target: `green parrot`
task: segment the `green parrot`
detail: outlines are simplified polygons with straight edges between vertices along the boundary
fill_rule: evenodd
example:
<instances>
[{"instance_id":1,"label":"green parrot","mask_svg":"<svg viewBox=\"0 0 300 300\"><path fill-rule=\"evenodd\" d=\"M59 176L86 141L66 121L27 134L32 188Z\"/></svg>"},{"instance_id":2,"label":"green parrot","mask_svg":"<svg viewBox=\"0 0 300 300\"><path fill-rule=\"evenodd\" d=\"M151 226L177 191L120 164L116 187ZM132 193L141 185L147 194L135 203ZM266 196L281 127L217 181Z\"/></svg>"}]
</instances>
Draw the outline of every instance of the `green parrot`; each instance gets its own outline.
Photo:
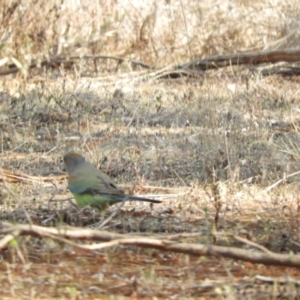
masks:
<instances>
[{"instance_id":1,"label":"green parrot","mask_svg":"<svg viewBox=\"0 0 300 300\"><path fill-rule=\"evenodd\" d=\"M114 204L121 202L125 199L131 201L142 201L154 203L161 203L160 200L149 199L145 198L132 196L124 194L123 190L117 187L113 181L105 174L91 165L80 155L74 152L71 152L64 155L64 161L67 173L68 173L68 188L72 193L79 207L83 207L88 205L96 208L101 211Z\"/></svg>"}]
</instances>

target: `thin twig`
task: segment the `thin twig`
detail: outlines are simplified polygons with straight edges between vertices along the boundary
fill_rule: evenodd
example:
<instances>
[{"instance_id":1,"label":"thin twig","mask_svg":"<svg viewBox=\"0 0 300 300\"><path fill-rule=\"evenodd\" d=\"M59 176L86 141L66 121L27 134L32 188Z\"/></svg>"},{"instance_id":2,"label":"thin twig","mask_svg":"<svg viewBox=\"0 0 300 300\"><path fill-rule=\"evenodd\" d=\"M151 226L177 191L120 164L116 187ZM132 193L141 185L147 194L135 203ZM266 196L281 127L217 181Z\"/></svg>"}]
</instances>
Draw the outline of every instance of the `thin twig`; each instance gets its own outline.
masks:
<instances>
[{"instance_id":1,"label":"thin twig","mask_svg":"<svg viewBox=\"0 0 300 300\"><path fill-rule=\"evenodd\" d=\"M276 182L270 186L268 187L264 190L259 193L263 193L268 192L284 181L288 178L292 177L296 175L300 174L300 171L296 171L298 172L295 172L291 174L284 176L285 177L281 179Z\"/></svg>"},{"instance_id":2,"label":"thin twig","mask_svg":"<svg viewBox=\"0 0 300 300\"><path fill-rule=\"evenodd\" d=\"M123 199L123 200L115 211L105 220L101 223L100 221L100 224L98 223L95 224L95 228L100 229L104 227L104 225L105 225L117 215L122 207L123 207L127 199L127 197Z\"/></svg>"}]
</instances>

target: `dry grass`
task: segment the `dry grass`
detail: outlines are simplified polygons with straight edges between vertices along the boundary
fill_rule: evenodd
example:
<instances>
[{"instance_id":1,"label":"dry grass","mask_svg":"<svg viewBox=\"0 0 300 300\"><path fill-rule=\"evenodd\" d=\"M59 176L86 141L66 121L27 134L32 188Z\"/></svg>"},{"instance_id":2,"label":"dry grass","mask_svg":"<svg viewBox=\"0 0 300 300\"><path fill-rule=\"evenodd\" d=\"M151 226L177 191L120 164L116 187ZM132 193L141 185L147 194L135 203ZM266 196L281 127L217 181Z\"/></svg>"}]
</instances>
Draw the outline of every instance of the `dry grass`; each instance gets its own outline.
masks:
<instances>
[{"instance_id":1,"label":"dry grass","mask_svg":"<svg viewBox=\"0 0 300 300\"><path fill-rule=\"evenodd\" d=\"M122 212L107 225L105 229L125 233L137 233L154 236L168 233L199 232L199 237L192 242L237 246L236 242L224 239L212 240L211 235L216 229L246 237L276 252L300 252L292 241L299 241L299 177L293 176L266 193L265 188L299 169L299 113L292 108L299 107L299 78L261 77L258 69L236 67L207 72L203 79L155 80L146 72L125 63L119 66L111 60L81 61L67 69L63 68L28 71L29 63L57 55L111 55L140 60L159 66L183 63L194 58L253 50L282 48L299 46L299 11L292 1L168 1L146 5L138 1L102 1L98 4L93 1L5 1L0 2L1 65L4 70L11 63L17 64L23 72L15 76L3 77L0 83L0 143L2 168L34 176L53 177L51 183L40 180L20 183L4 182L0 191L1 219L53 226L64 222L73 226L91 226L103 217L90 210L80 214L67 202L54 202L70 197L65 182L54 176L64 174L60 157L71 149L78 151L131 193L152 195L164 199L164 203L151 209L145 204L138 205L126 204ZM155 298L190 299L195 297L225 299L266 299L276 294L291 299L300 292L297 284L265 284L254 275L299 279L298 269L260 266L221 258L207 258L126 247L118 247L107 251L85 252L50 240L22 237L0 252L2 256L0 283L2 299L32 298L97 299ZM214 221L218 204L221 208L218 224ZM20 207L26 208L27 217Z\"/></svg>"}]
</instances>

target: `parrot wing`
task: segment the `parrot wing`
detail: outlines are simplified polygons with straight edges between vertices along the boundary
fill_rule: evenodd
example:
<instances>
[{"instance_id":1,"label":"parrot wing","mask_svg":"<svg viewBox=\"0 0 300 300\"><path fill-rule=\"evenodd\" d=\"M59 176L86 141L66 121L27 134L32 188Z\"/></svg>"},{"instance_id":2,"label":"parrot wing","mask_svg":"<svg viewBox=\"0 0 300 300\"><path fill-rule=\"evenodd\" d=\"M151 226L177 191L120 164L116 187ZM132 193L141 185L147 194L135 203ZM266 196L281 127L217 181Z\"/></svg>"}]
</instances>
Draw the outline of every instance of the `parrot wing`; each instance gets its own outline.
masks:
<instances>
[{"instance_id":1,"label":"parrot wing","mask_svg":"<svg viewBox=\"0 0 300 300\"><path fill-rule=\"evenodd\" d=\"M100 171L96 169L91 169L87 170L80 170L76 176L70 176L69 184L69 188L72 193L81 194L88 194L92 195L103 194L124 195L124 192L114 184L114 182L106 175Z\"/></svg>"}]
</instances>

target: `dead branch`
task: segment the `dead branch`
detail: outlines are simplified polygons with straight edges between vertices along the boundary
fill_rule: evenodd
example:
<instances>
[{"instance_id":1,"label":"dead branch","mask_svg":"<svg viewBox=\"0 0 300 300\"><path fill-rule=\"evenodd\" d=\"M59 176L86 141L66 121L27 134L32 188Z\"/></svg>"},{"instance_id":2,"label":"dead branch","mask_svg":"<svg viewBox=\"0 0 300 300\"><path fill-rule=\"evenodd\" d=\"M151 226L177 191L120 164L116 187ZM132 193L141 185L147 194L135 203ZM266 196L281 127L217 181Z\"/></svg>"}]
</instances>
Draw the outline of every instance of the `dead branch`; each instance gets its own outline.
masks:
<instances>
[{"instance_id":1,"label":"dead branch","mask_svg":"<svg viewBox=\"0 0 300 300\"><path fill-rule=\"evenodd\" d=\"M276 50L272 51L254 52L243 53L239 54L221 55L213 56L203 59L196 59L184 64L177 67L179 69L201 70L204 71L211 69L216 69L233 65L242 65L246 64L251 65L255 65L267 63L290 62L295 62L300 61L300 48L292 48L294 49Z\"/></svg>"},{"instance_id":2,"label":"dead branch","mask_svg":"<svg viewBox=\"0 0 300 300\"><path fill-rule=\"evenodd\" d=\"M31 63L28 67L29 71L31 69L43 67L52 68L56 68L62 65L63 65L67 68L69 68L73 65L79 60L86 59L84 60L93 59L91 60L100 59L105 59L116 60L119 64L127 61L133 65L138 66L140 66L147 69L153 69L154 67L144 62L135 60L129 60L119 57L113 56L99 55L95 55L93 56L73 56L69 57L61 56L54 56L48 59L43 60L39 62L35 62ZM0 76L1 76L18 73L20 70L20 68L14 64L10 64L8 69L1 71L0 72Z\"/></svg>"},{"instance_id":3,"label":"dead branch","mask_svg":"<svg viewBox=\"0 0 300 300\"><path fill-rule=\"evenodd\" d=\"M294 48L292 49L278 50L258 52L251 52L238 54L222 55L213 56L203 59L198 59L190 61L182 65L177 66L172 70L162 72L158 71L156 79L169 78L178 78L184 76L197 78L201 78L203 75L203 71L225 67L232 65L256 65L268 63L289 62L295 62L300 61L300 48ZM39 62L33 62L28 67L29 71L31 69L43 67L52 68L56 68L63 65L67 68L69 68L80 60L84 59L86 60L90 59L94 60L105 59L116 60L120 64L126 62L133 64L131 65L139 66L146 69L155 69L155 65L150 65L141 61L132 60L114 56L100 55L93 55L91 56L54 56L48 59L43 60ZM8 69L0 71L0 76L12 74L19 72L20 68L14 64L10 64ZM282 71L282 75L299 75L300 71L299 68L286 68ZM281 70L277 68L276 70L263 70L263 75L268 75L281 73Z\"/></svg>"},{"instance_id":4,"label":"dead branch","mask_svg":"<svg viewBox=\"0 0 300 300\"><path fill-rule=\"evenodd\" d=\"M150 238L141 236L125 235L103 231L89 229L66 227L55 228L43 227L35 225L14 225L3 221L0 225L0 232L5 235L0 242L0 249L5 247L10 240L12 235L16 237L25 235L41 237L50 237L73 245L82 249L93 250L97 250L114 246L121 245L134 246L146 248L154 248L163 251L170 251L200 256L218 256L268 265L286 266L295 267L300 267L300 255L286 254L280 254L272 252L260 252L241 249L234 247L230 247L210 245L206 245L191 243L182 243L171 241L167 236L160 238ZM77 244L67 240L74 239L100 241L108 243L88 245Z\"/></svg>"}]
</instances>

